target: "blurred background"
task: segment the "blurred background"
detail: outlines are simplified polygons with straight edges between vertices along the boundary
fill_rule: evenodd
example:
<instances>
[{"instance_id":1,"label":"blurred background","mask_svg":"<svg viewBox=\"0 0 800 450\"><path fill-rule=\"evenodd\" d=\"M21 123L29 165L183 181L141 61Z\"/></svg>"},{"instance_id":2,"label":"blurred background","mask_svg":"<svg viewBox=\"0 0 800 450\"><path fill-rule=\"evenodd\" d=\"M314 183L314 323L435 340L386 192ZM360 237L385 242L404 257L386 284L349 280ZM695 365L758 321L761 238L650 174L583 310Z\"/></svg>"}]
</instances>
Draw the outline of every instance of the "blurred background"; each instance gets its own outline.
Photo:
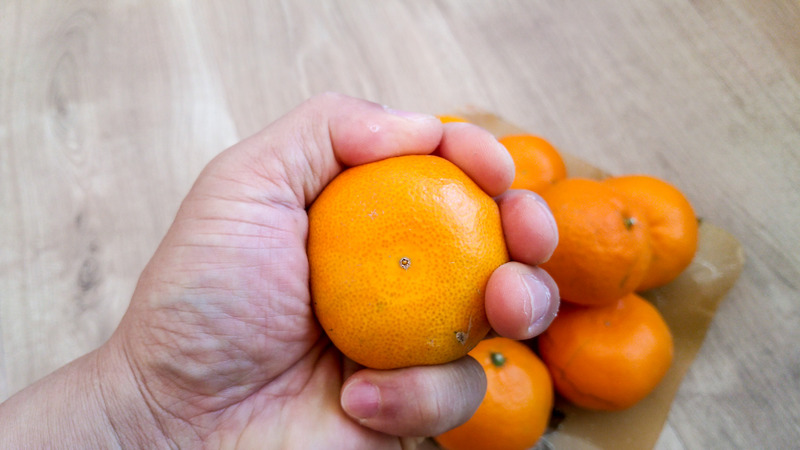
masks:
<instances>
[{"instance_id":1,"label":"blurred background","mask_svg":"<svg viewBox=\"0 0 800 450\"><path fill-rule=\"evenodd\" d=\"M657 446L661 448L791 448L800 437L800 74L800 3L795 0L651 0L635 2L491 1L174 1L4 0L0 4L0 401L102 342L111 334L126 308L138 276L172 220L179 203L204 165L222 149L257 131L317 92L336 91L404 109L443 115L469 106L494 113L532 133L544 136L560 149L613 174L648 173L670 181L687 195L702 218L729 231L740 240L747 258L743 274L717 311L699 354L683 381Z\"/></svg>"}]
</instances>

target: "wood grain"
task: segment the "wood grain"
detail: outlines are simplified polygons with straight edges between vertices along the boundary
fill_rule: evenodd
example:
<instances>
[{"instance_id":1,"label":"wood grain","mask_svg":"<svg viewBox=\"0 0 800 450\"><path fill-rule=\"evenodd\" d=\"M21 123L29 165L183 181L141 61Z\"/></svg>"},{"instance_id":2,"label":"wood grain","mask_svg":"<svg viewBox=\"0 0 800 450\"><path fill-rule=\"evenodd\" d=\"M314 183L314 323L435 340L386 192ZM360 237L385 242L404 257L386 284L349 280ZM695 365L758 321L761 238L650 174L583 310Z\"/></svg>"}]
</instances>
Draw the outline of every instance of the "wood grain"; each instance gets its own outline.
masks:
<instances>
[{"instance_id":1,"label":"wood grain","mask_svg":"<svg viewBox=\"0 0 800 450\"><path fill-rule=\"evenodd\" d=\"M184 194L207 161L231 143L258 130L316 92L333 90L405 109L442 113L473 104L548 138L560 148L612 173L648 172L671 181L686 193L702 216L738 237L748 259L742 276L718 310L702 348L680 388L658 448L790 448L800 439L800 226L800 3L794 0L693 0L630 2L492 1L375 2L366 0L318 2L259 1L199 2L147 0L118 2L35 0L0 1L0 400L101 343L112 333L124 312L138 276L168 226Z\"/></svg>"}]
</instances>

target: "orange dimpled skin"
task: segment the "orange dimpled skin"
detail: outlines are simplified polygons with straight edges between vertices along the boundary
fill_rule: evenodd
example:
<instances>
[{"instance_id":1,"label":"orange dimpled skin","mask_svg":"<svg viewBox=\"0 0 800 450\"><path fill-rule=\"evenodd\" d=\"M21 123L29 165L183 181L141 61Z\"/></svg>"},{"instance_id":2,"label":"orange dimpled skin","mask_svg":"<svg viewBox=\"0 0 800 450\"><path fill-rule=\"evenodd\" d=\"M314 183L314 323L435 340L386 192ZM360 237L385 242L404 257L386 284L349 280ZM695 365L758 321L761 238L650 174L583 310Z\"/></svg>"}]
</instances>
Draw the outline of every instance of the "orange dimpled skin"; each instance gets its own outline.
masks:
<instances>
[{"instance_id":1,"label":"orange dimpled skin","mask_svg":"<svg viewBox=\"0 0 800 450\"><path fill-rule=\"evenodd\" d=\"M649 227L652 252L652 259L644 278L636 290L642 291L666 284L676 278L691 262L696 252L698 243L698 222L693 208L682 192L667 182L648 175L626 175L603 180L625 195L643 211Z\"/></svg>"},{"instance_id":2,"label":"orange dimpled skin","mask_svg":"<svg viewBox=\"0 0 800 450\"><path fill-rule=\"evenodd\" d=\"M635 290L643 279L651 258L648 230L641 211L633 205L620 193L602 182L579 178L570 178L557 183L543 192L542 196L551 208L558 227L559 242L550 260L540 266L551 274L558 285L562 299L570 302L588 305L610 303Z\"/></svg>"},{"instance_id":3,"label":"orange dimpled skin","mask_svg":"<svg viewBox=\"0 0 800 450\"><path fill-rule=\"evenodd\" d=\"M346 356L367 367L382 369L444 363L465 355L487 334L489 327L484 308L484 290L490 274L508 259L498 208L495 202L455 165L441 157L425 155L396 157L348 169L334 179L310 207L308 247L312 301L317 318L332 341Z\"/></svg>"},{"instance_id":4,"label":"orange dimpled skin","mask_svg":"<svg viewBox=\"0 0 800 450\"><path fill-rule=\"evenodd\" d=\"M630 294L609 305L588 307L571 305L564 306L550 326L538 339L539 353L550 371L557 392L577 406L595 410L622 410L634 405L647 396L661 381L671 365L673 357L673 343L670 331L659 312L647 301L635 294Z\"/></svg>"},{"instance_id":5,"label":"orange dimpled skin","mask_svg":"<svg viewBox=\"0 0 800 450\"><path fill-rule=\"evenodd\" d=\"M539 193L553 184L567 177L566 166L558 150L546 140L538 136L522 134L524 135L512 135L503 137L498 141L505 146L515 163L515 178L510 188L517 189L525 189Z\"/></svg>"},{"instance_id":6,"label":"orange dimpled skin","mask_svg":"<svg viewBox=\"0 0 800 450\"><path fill-rule=\"evenodd\" d=\"M487 391L481 405L467 422L435 438L440 445L449 450L463 450L528 449L534 446L546 430L553 406L553 385L547 368L531 349L519 342L505 338L499 337L482 341L469 354L483 366L487 381Z\"/></svg>"}]
</instances>

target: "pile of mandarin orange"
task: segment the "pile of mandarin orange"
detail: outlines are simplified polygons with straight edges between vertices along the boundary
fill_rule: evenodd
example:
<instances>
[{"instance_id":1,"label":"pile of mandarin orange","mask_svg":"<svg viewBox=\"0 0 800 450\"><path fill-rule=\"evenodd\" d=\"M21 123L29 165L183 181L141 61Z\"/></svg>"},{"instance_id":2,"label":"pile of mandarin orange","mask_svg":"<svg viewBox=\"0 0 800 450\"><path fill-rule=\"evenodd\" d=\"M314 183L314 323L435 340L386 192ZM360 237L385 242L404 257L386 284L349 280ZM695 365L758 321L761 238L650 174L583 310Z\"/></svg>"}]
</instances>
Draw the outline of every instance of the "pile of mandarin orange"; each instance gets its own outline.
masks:
<instances>
[{"instance_id":1,"label":"pile of mandarin orange","mask_svg":"<svg viewBox=\"0 0 800 450\"><path fill-rule=\"evenodd\" d=\"M542 196L551 209L558 227L559 243L551 258L543 265L559 286L562 302L558 316L532 347L503 338L486 339L469 353L485 367L488 384L486 397L476 413L467 423L435 438L440 445L453 450L465 448L528 448L534 445L546 429L553 405L553 391L576 406L588 409L613 411L629 408L648 396L667 373L673 358L673 344L671 332L657 309L637 293L669 283L689 266L697 249L698 221L688 200L678 189L663 180L647 175L627 175L598 180L569 177L560 152L543 138L531 135L515 135L500 138L516 163L516 176L511 188L532 190ZM442 122L465 120L442 116Z\"/></svg>"}]
</instances>

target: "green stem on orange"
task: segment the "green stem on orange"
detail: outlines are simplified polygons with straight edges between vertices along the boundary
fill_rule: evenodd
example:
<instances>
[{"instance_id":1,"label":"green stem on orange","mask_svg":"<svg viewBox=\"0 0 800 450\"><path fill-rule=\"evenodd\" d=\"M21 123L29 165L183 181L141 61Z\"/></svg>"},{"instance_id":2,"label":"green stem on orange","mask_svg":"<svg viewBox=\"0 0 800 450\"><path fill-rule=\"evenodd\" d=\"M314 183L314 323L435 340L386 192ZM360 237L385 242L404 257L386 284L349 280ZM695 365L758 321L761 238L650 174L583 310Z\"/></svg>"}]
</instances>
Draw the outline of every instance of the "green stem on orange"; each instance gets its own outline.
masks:
<instances>
[{"instance_id":1,"label":"green stem on orange","mask_svg":"<svg viewBox=\"0 0 800 450\"><path fill-rule=\"evenodd\" d=\"M497 352L492 352L490 353L490 357L492 364L496 367L502 367L505 363L506 359L505 358L501 353Z\"/></svg>"}]
</instances>

